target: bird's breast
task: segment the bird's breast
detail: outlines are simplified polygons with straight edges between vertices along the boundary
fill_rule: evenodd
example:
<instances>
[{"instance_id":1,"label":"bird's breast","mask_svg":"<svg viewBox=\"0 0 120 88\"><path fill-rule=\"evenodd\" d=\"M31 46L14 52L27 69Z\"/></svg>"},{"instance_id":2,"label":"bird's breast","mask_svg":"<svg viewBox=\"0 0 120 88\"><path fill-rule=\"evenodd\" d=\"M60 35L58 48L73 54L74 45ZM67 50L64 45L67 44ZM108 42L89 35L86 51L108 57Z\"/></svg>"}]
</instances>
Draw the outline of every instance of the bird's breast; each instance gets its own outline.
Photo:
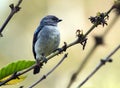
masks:
<instances>
[{"instance_id":1,"label":"bird's breast","mask_svg":"<svg viewBox=\"0 0 120 88\"><path fill-rule=\"evenodd\" d=\"M49 55L51 53L56 49L58 48L60 41L60 33L57 27L55 26L45 26L40 32L38 35L38 39L35 45L36 47L35 52L36 50L36 54L39 54L37 55L44 53L45 56Z\"/></svg>"}]
</instances>

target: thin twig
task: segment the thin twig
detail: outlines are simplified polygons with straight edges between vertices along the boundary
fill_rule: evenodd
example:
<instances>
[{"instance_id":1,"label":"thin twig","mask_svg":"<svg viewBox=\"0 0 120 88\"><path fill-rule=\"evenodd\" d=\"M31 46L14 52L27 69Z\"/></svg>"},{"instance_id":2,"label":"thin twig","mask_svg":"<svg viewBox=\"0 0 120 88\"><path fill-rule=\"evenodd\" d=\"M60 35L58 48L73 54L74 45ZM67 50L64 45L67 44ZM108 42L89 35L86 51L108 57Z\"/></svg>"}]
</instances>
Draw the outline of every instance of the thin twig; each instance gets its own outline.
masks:
<instances>
[{"instance_id":1,"label":"thin twig","mask_svg":"<svg viewBox=\"0 0 120 88\"><path fill-rule=\"evenodd\" d=\"M82 62L76 71L76 72L73 73L70 79L70 81L67 87L68 88L70 88L73 83L74 83L77 78L78 74L82 71L89 59L92 54L95 50L97 46L95 44L93 47L83 60ZM88 59L88 57L89 57L89 58Z\"/></svg>"},{"instance_id":2,"label":"thin twig","mask_svg":"<svg viewBox=\"0 0 120 88\"><path fill-rule=\"evenodd\" d=\"M116 14L111 22L107 28L106 30L105 28L105 31L103 35L101 36L103 37L107 36L105 35L111 30L109 29L113 29L112 28L118 20L118 19L120 16L120 15Z\"/></svg>"},{"instance_id":3,"label":"thin twig","mask_svg":"<svg viewBox=\"0 0 120 88\"><path fill-rule=\"evenodd\" d=\"M84 34L85 38L95 27L99 24L97 23L95 23L88 31L89 32L86 32L85 36ZM105 17L108 16L109 13L114 9L113 6L106 12Z\"/></svg>"},{"instance_id":4,"label":"thin twig","mask_svg":"<svg viewBox=\"0 0 120 88\"><path fill-rule=\"evenodd\" d=\"M89 59L92 54L96 49L98 45L97 42L93 47L92 49L91 47L91 49L84 59L83 60L79 67L77 71L72 74L74 75L72 75L69 83L67 87L67 88L71 88L70 87L76 79L78 74L82 71ZM87 34L89 34L98 24L97 23L93 25L88 32L85 32L87 33L83 36L87 36ZM106 16L112 11L113 7L110 8L110 9L105 16ZM96 42L96 41L95 40L95 42Z\"/></svg>"},{"instance_id":5,"label":"thin twig","mask_svg":"<svg viewBox=\"0 0 120 88\"><path fill-rule=\"evenodd\" d=\"M96 23L94 24L93 24L91 28L83 35L83 39L80 40L79 37L73 42L67 45L66 48L68 48L83 41L84 39L85 38L86 38L89 33L91 33L96 26L100 24ZM47 58L50 59L55 56L59 54L59 51L55 52L55 53L48 56ZM106 12L106 14L104 16L104 17L108 16L109 13L114 9L113 6Z\"/></svg>"},{"instance_id":6,"label":"thin twig","mask_svg":"<svg viewBox=\"0 0 120 88\"><path fill-rule=\"evenodd\" d=\"M77 88L83 87L81 86L86 83L98 70L104 65L105 65L106 62L110 62L113 61L109 58L115 53L116 53L117 50L120 49L120 45L118 45L106 58L100 61L99 65L88 75L89 76L84 79L86 80L83 80L83 82L79 84Z\"/></svg>"},{"instance_id":7,"label":"thin twig","mask_svg":"<svg viewBox=\"0 0 120 88\"><path fill-rule=\"evenodd\" d=\"M34 67L38 64L34 64L34 65L27 69L22 72L15 73L17 74L14 76L19 76L24 74L28 72L33 69L34 69ZM76 40L71 43L65 46L67 47L65 47L66 49L81 42L83 41L81 40L79 40L79 36ZM61 53L58 51L57 51L53 53L47 57L46 56L47 60L49 60L55 56ZM1 86L13 79L13 77L11 77L1 83L0 82L0 86ZM65 52L63 51L65 50L62 46L61 51L61 52ZM40 62L43 63L45 62Z\"/></svg>"},{"instance_id":8,"label":"thin twig","mask_svg":"<svg viewBox=\"0 0 120 88\"><path fill-rule=\"evenodd\" d=\"M66 49L72 46L78 44L84 41L83 40L85 39L89 33L91 33L93 29L99 24L95 24L83 35L82 39L79 37L76 40L71 43L67 45L66 45ZM32 70L36 66L36 64L30 67L31 67L24 71L23 72L16 73L16 76L19 76L28 72L28 71ZM50 55L47 58L49 61L53 57L61 53L59 51L57 51ZM10 15L10 17L8 17L7 21L4 23L5 26L3 26L3 28L0 29L0 34L3 30L7 23L8 23L8 21L10 20L13 15ZM11 12L11 14L13 14L17 12L12 10L14 6L13 4L10 5L11 9L12 10ZM20 9L20 7L19 6L22 1L22 0L19 0L18 4L17 5L16 7ZM112 8L106 14L105 16L107 16L111 12ZM64 48L63 47L61 51L64 51ZM11 79L9 81L12 80L12 76ZM41 62L44 63L44 62ZM4 83L5 84L6 82ZM18 7L17 6L18 6ZM18 10L19 11L19 10ZM12 11L13 11L13 12ZM8 82L8 81L7 81Z\"/></svg>"},{"instance_id":9,"label":"thin twig","mask_svg":"<svg viewBox=\"0 0 120 88\"><path fill-rule=\"evenodd\" d=\"M85 37L81 37L84 39L82 39L78 36L76 40L71 43L67 45L66 44L66 49L68 49L70 47L80 43L86 38L88 34L92 32L92 30L99 24L94 24L83 36ZM26 70L22 72L16 73L16 76L19 76L28 72L33 69L36 65L36 64L32 66ZM58 51L55 52L46 57L48 60L49 60L55 56L61 53ZM5 84L6 83L11 80L12 80L12 76L10 80L9 78L7 81L5 79L4 83L3 81L1 85ZM64 52L64 48L60 48L62 49L61 52ZM109 14L107 13L105 16L107 16ZM107 11L110 12L112 10ZM18 0L21 1L23 0ZM19 5L21 4L16 4ZM43 63L45 62L40 62ZM20 2L19 1L19 3L20 3ZM1 33L1 32L0 31L0 33Z\"/></svg>"},{"instance_id":10,"label":"thin twig","mask_svg":"<svg viewBox=\"0 0 120 88\"><path fill-rule=\"evenodd\" d=\"M42 76L39 80L30 86L29 88L33 88L35 86L43 80L47 78L46 77L52 73L64 60L67 56L68 54L69 53L65 54L61 60L57 63L58 64L54 66L47 74Z\"/></svg>"},{"instance_id":11,"label":"thin twig","mask_svg":"<svg viewBox=\"0 0 120 88\"><path fill-rule=\"evenodd\" d=\"M93 46L89 52L83 60L82 62L76 71L76 72L73 73L70 79L70 81L67 87L68 88L70 88L72 84L73 84L76 79L78 75L79 73L80 75L80 73L84 68L91 56L97 48L99 44L95 43L95 45L93 45ZM103 34L102 33L101 38L104 39L110 30L117 21L119 16L120 15L116 15L113 19L109 25L105 30ZM103 39L103 44L104 44L104 40ZM96 41L95 40L95 42L96 42Z\"/></svg>"},{"instance_id":12,"label":"thin twig","mask_svg":"<svg viewBox=\"0 0 120 88\"><path fill-rule=\"evenodd\" d=\"M19 0L16 6L14 6L14 4L9 5L9 6L11 9L11 11L9 15L5 21L0 29L0 35L2 38L2 35L3 37L2 32L10 20L13 16L13 15L19 11L20 11L21 7L18 6L22 3L22 0Z\"/></svg>"}]
</instances>

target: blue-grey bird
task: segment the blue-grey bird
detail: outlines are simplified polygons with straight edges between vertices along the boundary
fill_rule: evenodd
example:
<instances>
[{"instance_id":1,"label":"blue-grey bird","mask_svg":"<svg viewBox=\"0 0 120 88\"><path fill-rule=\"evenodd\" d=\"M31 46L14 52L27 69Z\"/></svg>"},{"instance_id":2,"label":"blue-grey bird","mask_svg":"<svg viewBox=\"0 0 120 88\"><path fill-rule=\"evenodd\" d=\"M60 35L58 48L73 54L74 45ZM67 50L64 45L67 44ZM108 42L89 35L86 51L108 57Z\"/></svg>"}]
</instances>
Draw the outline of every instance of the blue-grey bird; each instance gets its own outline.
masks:
<instances>
[{"instance_id":1,"label":"blue-grey bird","mask_svg":"<svg viewBox=\"0 0 120 88\"><path fill-rule=\"evenodd\" d=\"M33 44L32 48L33 46L33 51L34 57L36 60L36 61L40 62L38 61L44 60L43 56L45 56L45 57L50 54L58 48L60 41L60 33L58 28L57 25L60 21L62 21L61 19L57 18L58 17L51 15L47 15L49 16L45 16L41 21L38 27L34 33L33 40ZM39 65L35 67L33 73L35 74L39 73L40 69L40 66Z\"/></svg>"}]
</instances>

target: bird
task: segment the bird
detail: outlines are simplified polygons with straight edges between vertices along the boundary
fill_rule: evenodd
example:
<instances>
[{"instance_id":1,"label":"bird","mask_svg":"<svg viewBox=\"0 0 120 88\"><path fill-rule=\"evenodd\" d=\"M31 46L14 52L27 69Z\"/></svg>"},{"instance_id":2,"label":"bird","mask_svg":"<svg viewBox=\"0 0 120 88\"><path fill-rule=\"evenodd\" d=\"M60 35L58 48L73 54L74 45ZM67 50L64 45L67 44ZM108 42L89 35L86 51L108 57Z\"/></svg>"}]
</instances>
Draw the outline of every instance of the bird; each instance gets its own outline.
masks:
<instances>
[{"instance_id":1,"label":"bird","mask_svg":"<svg viewBox=\"0 0 120 88\"><path fill-rule=\"evenodd\" d=\"M49 55L56 50L57 50L58 46L59 48L60 40L60 32L58 27L58 23L62 21L62 19L60 19L57 17L53 15L48 15L44 17L43 16L42 20L41 20L39 25L35 31L33 37L33 41L32 48L33 54L35 59L38 64L38 66L37 64L34 68L33 74L35 74L39 73L40 69L40 64L39 62L43 60L43 61L47 62L47 59L45 57Z\"/></svg>"}]
</instances>

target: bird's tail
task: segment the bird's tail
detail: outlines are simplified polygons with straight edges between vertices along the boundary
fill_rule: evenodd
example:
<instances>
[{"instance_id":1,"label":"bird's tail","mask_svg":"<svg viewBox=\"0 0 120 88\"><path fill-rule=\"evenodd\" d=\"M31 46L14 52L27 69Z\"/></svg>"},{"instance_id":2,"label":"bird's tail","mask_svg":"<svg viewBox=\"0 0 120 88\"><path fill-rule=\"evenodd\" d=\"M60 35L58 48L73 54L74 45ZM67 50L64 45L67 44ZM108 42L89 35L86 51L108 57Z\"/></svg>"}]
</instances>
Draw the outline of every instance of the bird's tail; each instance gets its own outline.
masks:
<instances>
[{"instance_id":1,"label":"bird's tail","mask_svg":"<svg viewBox=\"0 0 120 88\"><path fill-rule=\"evenodd\" d=\"M40 72L40 65L36 65L34 68L33 74L36 74Z\"/></svg>"}]
</instances>

